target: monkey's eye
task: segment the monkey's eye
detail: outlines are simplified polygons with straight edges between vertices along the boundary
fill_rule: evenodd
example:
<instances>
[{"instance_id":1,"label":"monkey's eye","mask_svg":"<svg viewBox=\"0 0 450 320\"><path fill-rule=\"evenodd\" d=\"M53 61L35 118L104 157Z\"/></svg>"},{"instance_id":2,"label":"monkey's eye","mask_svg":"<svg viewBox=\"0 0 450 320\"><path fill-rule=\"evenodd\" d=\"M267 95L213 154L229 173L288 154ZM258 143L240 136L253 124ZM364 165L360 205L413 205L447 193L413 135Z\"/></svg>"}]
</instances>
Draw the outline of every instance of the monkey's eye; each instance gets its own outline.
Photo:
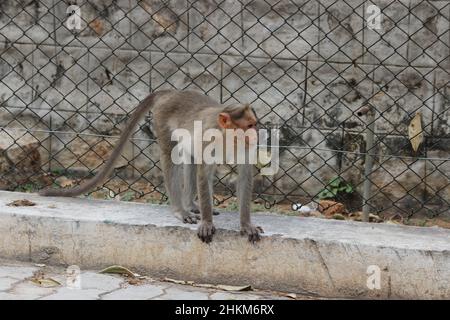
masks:
<instances>
[{"instance_id":1,"label":"monkey's eye","mask_svg":"<svg viewBox=\"0 0 450 320\"><path fill-rule=\"evenodd\" d=\"M248 130L249 129L255 128L255 124L249 124L248 126Z\"/></svg>"}]
</instances>

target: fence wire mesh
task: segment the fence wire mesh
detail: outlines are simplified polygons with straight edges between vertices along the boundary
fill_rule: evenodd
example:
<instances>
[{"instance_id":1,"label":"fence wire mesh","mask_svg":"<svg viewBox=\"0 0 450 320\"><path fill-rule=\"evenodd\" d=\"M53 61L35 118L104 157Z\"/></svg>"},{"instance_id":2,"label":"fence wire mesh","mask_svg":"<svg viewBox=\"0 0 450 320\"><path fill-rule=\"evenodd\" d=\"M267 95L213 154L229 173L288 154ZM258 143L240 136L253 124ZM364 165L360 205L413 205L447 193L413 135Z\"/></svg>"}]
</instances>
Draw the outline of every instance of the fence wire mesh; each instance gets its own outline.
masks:
<instances>
[{"instance_id":1,"label":"fence wire mesh","mask_svg":"<svg viewBox=\"0 0 450 320\"><path fill-rule=\"evenodd\" d=\"M0 3L0 188L8 190L35 190L52 184L67 187L95 174L107 157L134 107L150 92L168 88L200 90L225 104L238 101L252 103L264 128L280 128L280 170L275 176L255 177L255 201L269 208L279 203L306 203L328 198L342 202L351 211L367 210L373 213L399 213L410 216L419 213L434 216L449 212L450 192L450 30L450 2L443 1L403 0L268 0L260 1L240 0L180 0L164 1L142 0L41 0L5 0ZM101 187L106 197L164 199L158 151L149 116L134 135L112 177ZM215 201L217 206L234 196L234 168L224 167L217 172ZM380 20L376 16L377 8L381 11ZM418 149L411 147L417 139Z\"/></svg>"}]
</instances>

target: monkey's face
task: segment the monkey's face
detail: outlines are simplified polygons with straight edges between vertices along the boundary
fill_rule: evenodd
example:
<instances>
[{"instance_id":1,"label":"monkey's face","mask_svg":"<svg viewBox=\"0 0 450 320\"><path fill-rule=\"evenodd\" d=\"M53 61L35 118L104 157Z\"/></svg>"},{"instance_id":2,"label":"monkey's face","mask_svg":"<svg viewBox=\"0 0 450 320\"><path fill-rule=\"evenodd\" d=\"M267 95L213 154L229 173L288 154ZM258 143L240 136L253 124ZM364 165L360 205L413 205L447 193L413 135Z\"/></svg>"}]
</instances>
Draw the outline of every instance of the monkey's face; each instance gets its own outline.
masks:
<instances>
[{"instance_id":1,"label":"monkey's face","mask_svg":"<svg viewBox=\"0 0 450 320\"><path fill-rule=\"evenodd\" d=\"M240 105L234 106L228 110L224 110L224 112L220 113L218 117L218 121L219 125L222 129L233 130L235 135L235 140L241 139L245 139L245 144L248 146L253 144L257 145L257 119L254 110L247 104L245 105Z\"/></svg>"}]
</instances>

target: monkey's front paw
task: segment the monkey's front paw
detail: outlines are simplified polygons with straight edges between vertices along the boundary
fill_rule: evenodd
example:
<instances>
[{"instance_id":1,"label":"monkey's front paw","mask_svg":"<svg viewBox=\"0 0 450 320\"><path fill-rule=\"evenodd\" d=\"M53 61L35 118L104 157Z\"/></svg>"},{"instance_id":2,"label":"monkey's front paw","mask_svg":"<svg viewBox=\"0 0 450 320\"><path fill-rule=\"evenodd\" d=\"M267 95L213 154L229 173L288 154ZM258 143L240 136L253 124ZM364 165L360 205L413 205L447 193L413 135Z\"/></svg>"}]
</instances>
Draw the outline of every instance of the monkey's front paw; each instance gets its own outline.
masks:
<instances>
[{"instance_id":1,"label":"monkey's front paw","mask_svg":"<svg viewBox=\"0 0 450 320\"><path fill-rule=\"evenodd\" d=\"M254 226L253 224L249 224L245 225L241 225L241 234L243 235L247 234L248 236L248 240L253 243L260 240L260 233L264 233L263 229L262 228L258 226Z\"/></svg>"},{"instance_id":2,"label":"monkey's front paw","mask_svg":"<svg viewBox=\"0 0 450 320\"><path fill-rule=\"evenodd\" d=\"M213 234L216 232L215 228L212 222L201 222L200 227L199 225L198 231L197 233L199 238L204 242L208 243L212 241Z\"/></svg>"}]
</instances>

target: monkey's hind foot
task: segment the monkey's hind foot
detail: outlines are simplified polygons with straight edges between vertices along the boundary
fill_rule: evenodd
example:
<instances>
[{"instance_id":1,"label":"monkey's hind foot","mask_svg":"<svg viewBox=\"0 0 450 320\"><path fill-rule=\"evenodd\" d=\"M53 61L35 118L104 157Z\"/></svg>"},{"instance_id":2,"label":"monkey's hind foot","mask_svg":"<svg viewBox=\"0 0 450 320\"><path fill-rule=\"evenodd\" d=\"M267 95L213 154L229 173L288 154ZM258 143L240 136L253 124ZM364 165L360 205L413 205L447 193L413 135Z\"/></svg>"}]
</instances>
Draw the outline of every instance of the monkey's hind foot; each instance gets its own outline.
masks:
<instances>
[{"instance_id":1,"label":"monkey's hind foot","mask_svg":"<svg viewBox=\"0 0 450 320\"><path fill-rule=\"evenodd\" d=\"M264 232L262 228L258 226L254 226L253 224L248 224L250 225L241 226L241 232L240 230L241 235L243 235L247 234L248 236L248 240L253 243L254 243L260 240L261 236L259 235Z\"/></svg>"},{"instance_id":2,"label":"monkey's hind foot","mask_svg":"<svg viewBox=\"0 0 450 320\"><path fill-rule=\"evenodd\" d=\"M187 212L175 212L174 214L176 218L177 218L183 222L183 223L196 224L199 219L200 221L200 217L194 214Z\"/></svg>"},{"instance_id":3,"label":"monkey's hind foot","mask_svg":"<svg viewBox=\"0 0 450 320\"><path fill-rule=\"evenodd\" d=\"M216 230L212 222L201 222L197 232L198 236L202 241L206 243L210 243L212 240L213 234L214 234Z\"/></svg>"}]
</instances>

